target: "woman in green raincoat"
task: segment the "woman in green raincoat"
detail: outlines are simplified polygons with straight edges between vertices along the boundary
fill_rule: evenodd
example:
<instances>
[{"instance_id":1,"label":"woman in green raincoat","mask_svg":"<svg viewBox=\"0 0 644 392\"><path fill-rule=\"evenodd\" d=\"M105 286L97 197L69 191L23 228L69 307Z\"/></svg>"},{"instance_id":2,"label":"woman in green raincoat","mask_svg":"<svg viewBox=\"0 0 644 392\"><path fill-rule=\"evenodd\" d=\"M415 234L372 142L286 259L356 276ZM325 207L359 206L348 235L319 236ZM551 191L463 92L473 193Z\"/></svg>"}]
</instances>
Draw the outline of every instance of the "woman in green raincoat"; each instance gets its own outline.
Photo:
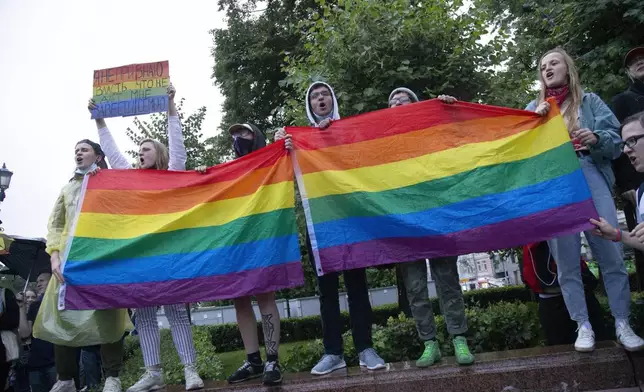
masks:
<instances>
[{"instance_id":1,"label":"woman in green raincoat","mask_svg":"<svg viewBox=\"0 0 644 392\"><path fill-rule=\"evenodd\" d=\"M75 218L80 197L83 178L86 174L94 174L101 168L107 168L104 154L99 144L86 139L77 143L75 147L75 156L76 170L73 177L62 189L49 220L46 251L51 255L51 264L53 276L49 283L33 329L34 337L54 343L55 358L58 380L50 392L76 392L74 378L78 372L77 352L83 346L101 345L101 354L106 377L104 392L121 392L121 384L118 377L122 366L124 333L130 324L126 309L100 310L58 310L57 305L60 285L64 280L61 270L61 263L65 253L67 239Z\"/></svg>"}]
</instances>

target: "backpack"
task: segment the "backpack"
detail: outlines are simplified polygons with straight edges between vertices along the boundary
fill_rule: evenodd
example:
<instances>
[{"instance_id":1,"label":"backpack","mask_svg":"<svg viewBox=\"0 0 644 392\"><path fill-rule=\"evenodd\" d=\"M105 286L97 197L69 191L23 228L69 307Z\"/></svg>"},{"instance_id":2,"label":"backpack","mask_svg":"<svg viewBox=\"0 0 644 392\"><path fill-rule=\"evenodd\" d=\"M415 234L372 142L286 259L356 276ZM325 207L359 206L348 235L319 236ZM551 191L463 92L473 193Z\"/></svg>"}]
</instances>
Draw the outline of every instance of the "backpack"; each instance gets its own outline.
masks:
<instances>
[{"instance_id":1,"label":"backpack","mask_svg":"<svg viewBox=\"0 0 644 392\"><path fill-rule=\"evenodd\" d=\"M523 254L522 277L525 284L533 291L538 294L558 294L562 292L558 282L557 275L557 267L556 262L552 256L547 241L529 244L523 247ZM592 291L598 286L598 280L590 270L583 256L580 260L582 280L585 290Z\"/></svg>"}]
</instances>

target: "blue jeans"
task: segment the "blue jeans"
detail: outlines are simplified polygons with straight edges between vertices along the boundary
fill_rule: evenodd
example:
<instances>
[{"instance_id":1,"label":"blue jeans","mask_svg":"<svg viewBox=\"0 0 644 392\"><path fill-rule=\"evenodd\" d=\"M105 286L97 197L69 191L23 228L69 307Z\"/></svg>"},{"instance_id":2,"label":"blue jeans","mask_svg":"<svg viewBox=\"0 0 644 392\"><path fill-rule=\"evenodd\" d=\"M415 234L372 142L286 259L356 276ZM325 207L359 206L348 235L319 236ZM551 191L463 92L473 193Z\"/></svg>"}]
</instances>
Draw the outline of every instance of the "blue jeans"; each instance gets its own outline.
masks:
<instances>
[{"instance_id":1,"label":"blue jeans","mask_svg":"<svg viewBox=\"0 0 644 392\"><path fill-rule=\"evenodd\" d=\"M582 323L589 319L581 276L580 262L581 252L581 234L574 234L553 239L548 242L551 253L557 263L558 279L566 305L571 318L575 321ZM616 319L628 319L630 312L630 290L627 272L622 255L621 244L600 238L587 231L585 235L588 241L593 256L598 263L602 274L612 314ZM594 164L589 155L579 159L582 170L591 192L593 202L599 214L614 227L618 227L618 222L616 209L612 196L611 190L604 177Z\"/></svg>"},{"instance_id":2,"label":"blue jeans","mask_svg":"<svg viewBox=\"0 0 644 392\"><path fill-rule=\"evenodd\" d=\"M50 367L35 369L30 370L29 375L29 382L31 386L31 392L49 392L56 382L57 376L55 365Z\"/></svg>"}]
</instances>

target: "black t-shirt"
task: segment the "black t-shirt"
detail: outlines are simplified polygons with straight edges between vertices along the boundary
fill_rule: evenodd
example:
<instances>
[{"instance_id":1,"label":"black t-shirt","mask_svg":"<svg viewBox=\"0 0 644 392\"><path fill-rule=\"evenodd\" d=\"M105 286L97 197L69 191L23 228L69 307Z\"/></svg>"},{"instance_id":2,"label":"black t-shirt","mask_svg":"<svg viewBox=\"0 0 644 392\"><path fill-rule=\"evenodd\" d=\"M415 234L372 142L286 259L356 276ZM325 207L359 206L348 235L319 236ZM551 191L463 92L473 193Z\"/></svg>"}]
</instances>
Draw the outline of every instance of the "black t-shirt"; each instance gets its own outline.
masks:
<instances>
[{"instance_id":1,"label":"black t-shirt","mask_svg":"<svg viewBox=\"0 0 644 392\"><path fill-rule=\"evenodd\" d=\"M627 90L613 97L611 107L616 117L621 123L628 117L637 113L644 111L644 82L637 80ZM613 161L613 171L615 175L617 188L619 193L635 189L644 181L644 173L640 173L636 171L629 160L626 155L622 153L620 157Z\"/></svg>"},{"instance_id":2,"label":"black t-shirt","mask_svg":"<svg viewBox=\"0 0 644 392\"><path fill-rule=\"evenodd\" d=\"M35 369L53 366L55 364L54 353L54 346L52 343L36 338L32 338L31 343L31 351L29 357L28 365L30 369ZM35 322L38 312L42 303L42 299L39 299L30 305L27 315L27 320L35 324Z\"/></svg>"}]
</instances>

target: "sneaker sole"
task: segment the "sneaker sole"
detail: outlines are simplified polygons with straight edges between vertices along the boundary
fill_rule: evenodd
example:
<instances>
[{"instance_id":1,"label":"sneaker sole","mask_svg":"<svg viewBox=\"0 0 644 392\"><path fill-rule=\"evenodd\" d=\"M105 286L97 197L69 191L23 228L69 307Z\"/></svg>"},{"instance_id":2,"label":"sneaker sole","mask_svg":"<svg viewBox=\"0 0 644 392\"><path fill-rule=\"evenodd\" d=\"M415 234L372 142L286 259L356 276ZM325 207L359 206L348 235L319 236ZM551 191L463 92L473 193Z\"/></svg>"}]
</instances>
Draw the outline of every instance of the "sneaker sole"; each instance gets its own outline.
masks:
<instances>
[{"instance_id":1,"label":"sneaker sole","mask_svg":"<svg viewBox=\"0 0 644 392\"><path fill-rule=\"evenodd\" d=\"M379 364L373 367L368 367L364 362L360 361L360 367L364 367L368 369L369 370L377 370L384 369L386 368L386 364Z\"/></svg>"},{"instance_id":2,"label":"sneaker sole","mask_svg":"<svg viewBox=\"0 0 644 392\"><path fill-rule=\"evenodd\" d=\"M625 349L623 350L625 350L629 352L636 352L644 350L644 345L642 345L634 347L629 347L625 346L618 338L617 343Z\"/></svg>"},{"instance_id":3,"label":"sneaker sole","mask_svg":"<svg viewBox=\"0 0 644 392\"><path fill-rule=\"evenodd\" d=\"M186 387L186 391L190 391L202 389L204 388L204 384L199 384L201 385L190 386L192 387Z\"/></svg>"},{"instance_id":4,"label":"sneaker sole","mask_svg":"<svg viewBox=\"0 0 644 392\"><path fill-rule=\"evenodd\" d=\"M586 353L591 352L592 352L595 350L595 346L589 347L591 348L583 347L579 347L575 346L574 349L578 352Z\"/></svg>"},{"instance_id":5,"label":"sneaker sole","mask_svg":"<svg viewBox=\"0 0 644 392\"><path fill-rule=\"evenodd\" d=\"M282 378L281 376L279 380L269 381L265 381L264 380L263 385L268 386L275 386L281 384L283 380L283 376Z\"/></svg>"},{"instance_id":6,"label":"sneaker sole","mask_svg":"<svg viewBox=\"0 0 644 392\"><path fill-rule=\"evenodd\" d=\"M156 385L151 387L147 389L139 390L133 390L127 389L126 392L147 392L154 391L162 389L166 387L165 383L164 385Z\"/></svg>"},{"instance_id":7,"label":"sneaker sole","mask_svg":"<svg viewBox=\"0 0 644 392\"><path fill-rule=\"evenodd\" d=\"M247 381L259 378L260 377L264 374L263 373L261 374L257 374L247 378L240 380L232 381L228 381L229 384L236 384Z\"/></svg>"},{"instance_id":8,"label":"sneaker sole","mask_svg":"<svg viewBox=\"0 0 644 392\"><path fill-rule=\"evenodd\" d=\"M311 374L314 375L325 375L337 370L341 369L346 368L346 363L344 360L343 362L333 367L329 370L325 372L317 372L313 370L311 370Z\"/></svg>"}]
</instances>

